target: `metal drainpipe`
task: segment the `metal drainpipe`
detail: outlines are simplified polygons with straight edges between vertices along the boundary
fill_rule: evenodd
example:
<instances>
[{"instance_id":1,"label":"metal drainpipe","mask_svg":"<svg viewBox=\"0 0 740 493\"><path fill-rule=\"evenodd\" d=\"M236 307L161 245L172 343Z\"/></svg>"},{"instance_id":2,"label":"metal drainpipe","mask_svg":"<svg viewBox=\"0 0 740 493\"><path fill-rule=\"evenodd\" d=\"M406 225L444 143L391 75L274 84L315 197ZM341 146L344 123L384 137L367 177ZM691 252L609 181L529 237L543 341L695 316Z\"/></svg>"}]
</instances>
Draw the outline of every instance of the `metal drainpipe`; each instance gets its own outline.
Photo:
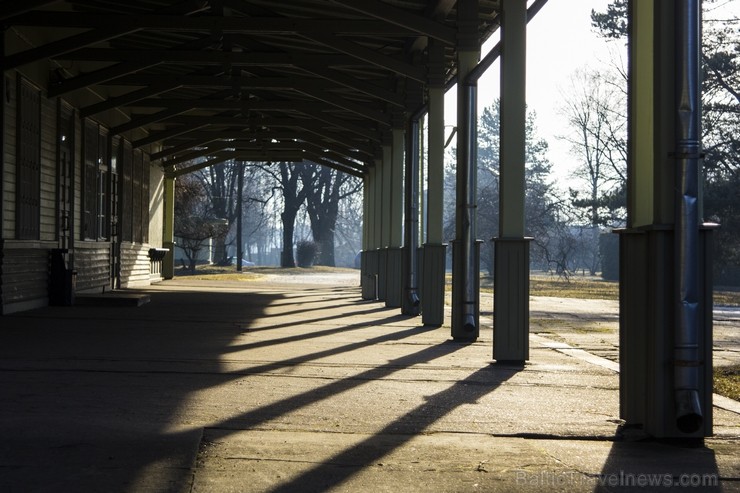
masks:
<instances>
[{"instance_id":1,"label":"metal drainpipe","mask_svg":"<svg viewBox=\"0 0 740 493\"><path fill-rule=\"evenodd\" d=\"M464 84L463 89L466 93L467 113L469 119L468 124L468 130L464 137L465 141L460 144L466 146L468 160L465 164L467 168L467 183L465 189L463 232L462 236L463 242L464 257L466 262L464 273L463 308L464 330L471 332L477 329L476 313L477 291L475 284L477 264L475 260L476 230L476 221L477 169L477 80L469 80Z\"/></svg>"},{"instance_id":2,"label":"metal drainpipe","mask_svg":"<svg viewBox=\"0 0 740 493\"><path fill-rule=\"evenodd\" d=\"M701 401L699 393L700 368L699 347L699 275L698 256L699 226L698 181L701 149L700 134L700 82L699 61L700 39L700 0L679 0L676 4L676 109L677 113L675 158L677 166L676 183L676 263L678 298L677 303L677 320L674 336L674 385L677 429L685 433L692 433L699 430L703 421Z\"/></svg>"},{"instance_id":3,"label":"metal drainpipe","mask_svg":"<svg viewBox=\"0 0 740 493\"><path fill-rule=\"evenodd\" d=\"M406 256L408 264L407 294L409 304L414 307L418 307L420 303L418 291L417 270L418 231L419 227L418 215L419 159L419 117L415 115L410 122L409 149L406 165L406 211L405 244L407 248Z\"/></svg>"}]
</instances>

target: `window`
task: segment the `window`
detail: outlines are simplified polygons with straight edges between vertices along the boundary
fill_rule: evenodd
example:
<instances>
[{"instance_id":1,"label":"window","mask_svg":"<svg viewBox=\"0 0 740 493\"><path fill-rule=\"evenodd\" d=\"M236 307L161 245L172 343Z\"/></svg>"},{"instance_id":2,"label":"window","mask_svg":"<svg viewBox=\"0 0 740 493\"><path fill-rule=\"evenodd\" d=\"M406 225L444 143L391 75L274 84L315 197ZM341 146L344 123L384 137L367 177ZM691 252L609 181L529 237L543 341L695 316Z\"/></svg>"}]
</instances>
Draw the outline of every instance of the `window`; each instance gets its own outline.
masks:
<instances>
[{"instance_id":1,"label":"window","mask_svg":"<svg viewBox=\"0 0 740 493\"><path fill-rule=\"evenodd\" d=\"M121 225L121 241L133 242L133 227L132 223L133 203L133 179L132 175L133 165L133 150L130 142L124 140L123 145L122 158L118 164L120 168L121 177L120 186L121 213L119 218Z\"/></svg>"},{"instance_id":2,"label":"window","mask_svg":"<svg viewBox=\"0 0 740 493\"><path fill-rule=\"evenodd\" d=\"M109 192L108 174L107 137L102 133L98 124L89 120L85 120L83 151L83 182L82 205L82 238L88 240L106 240L109 236L109 206L108 202Z\"/></svg>"}]
</instances>

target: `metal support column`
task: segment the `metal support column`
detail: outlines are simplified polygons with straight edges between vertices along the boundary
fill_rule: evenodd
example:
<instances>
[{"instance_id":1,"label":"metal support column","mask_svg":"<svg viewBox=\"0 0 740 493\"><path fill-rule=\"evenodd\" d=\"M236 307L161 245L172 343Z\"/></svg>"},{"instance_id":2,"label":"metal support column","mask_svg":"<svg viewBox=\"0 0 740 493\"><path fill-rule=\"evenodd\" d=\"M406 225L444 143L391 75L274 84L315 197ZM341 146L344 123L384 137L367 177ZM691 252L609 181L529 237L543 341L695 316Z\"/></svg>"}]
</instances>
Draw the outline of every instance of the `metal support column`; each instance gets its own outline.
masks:
<instances>
[{"instance_id":1,"label":"metal support column","mask_svg":"<svg viewBox=\"0 0 740 493\"><path fill-rule=\"evenodd\" d=\"M377 166L371 166L363 179L363 232L361 258L361 286L362 298L366 300L374 300L377 296L377 259L375 229L375 193Z\"/></svg>"},{"instance_id":2,"label":"metal support column","mask_svg":"<svg viewBox=\"0 0 740 493\"><path fill-rule=\"evenodd\" d=\"M404 281L402 273L403 251L402 252L404 199L403 186L403 180L405 145L405 131L401 125L403 120L399 117L395 127L392 131L391 184L390 192L384 199L390 203L390 226L386 270L386 307L401 307Z\"/></svg>"},{"instance_id":3,"label":"metal support column","mask_svg":"<svg viewBox=\"0 0 740 493\"><path fill-rule=\"evenodd\" d=\"M428 134L427 212L426 242L423 249L421 300L422 320L425 326L443 326L445 315L445 282L447 246L444 242L443 225L444 195L444 145L445 141L444 104L445 85L444 74L444 47L440 42L432 39L429 45Z\"/></svg>"},{"instance_id":4,"label":"metal support column","mask_svg":"<svg viewBox=\"0 0 740 493\"><path fill-rule=\"evenodd\" d=\"M403 266L404 290L402 302L402 314L415 316L420 314L420 304L418 274L419 198L419 178L420 156L419 129L419 117L412 117L407 134L407 141L405 169L405 210L404 233L404 257Z\"/></svg>"},{"instance_id":5,"label":"metal support column","mask_svg":"<svg viewBox=\"0 0 740 493\"><path fill-rule=\"evenodd\" d=\"M453 247L452 315L451 334L454 339L460 341L475 341L479 335L479 244L476 240L477 138L477 124L476 98L477 80L471 84L465 84L468 75L477 65L480 55L480 49L477 38L478 4L477 0L461 0L457 2L458 22L458 108L458 132L456 186L456 235Z\"/></svg>"},{"instance_id":6,"label":"metal support column","mask_svg":"<svg viewBox=\"0 0 740 493\"><path fill-rule=\"evenodd\" d=\"M525 2L518 0L504 0L501 30L501 43L503 47L501 58L501 123L500 166L500 204L499 237L494 239L494 327L493 358L498 361L523 362L529 358L529 240L524 237L525 227L524 211L525 199L525 143L526 109L525 91L526 87L526 34L527 14Z\"/></svg>"},{"instance_id":7,"label":"metal support column","mask_svg":"<svg viewBox=\"0 0 740 493\"><path fill-rule=\"evenodd\" d=\"M243 202L244 178L244 161L237 161L237 187L238 191L237 200L237 222L236 245L236 270L241 273L243 269L242 261L243 263Z\"/></svg>"},{"instance_id":8,"label":"metal support column","mask_svg":"<svg viewBox=\"0 0 740 493\"><path fill-rule=\"evenodd\" d=\"M712 327L711 226L701 224L699 182L701 162L700 127L700 39L701 9L699 0L679 0L672 2L651 1L630 3L630 73L628 188L628 225L620 234L620 413L627 427L639 428L657 438L700 440L712 434Z\"/></svg>"},{"instance_id":9,"label":"metal support column","mask_svg":"<svg viewBox=\"0 0 740 493\"><path fill-rule=\"evenodd\" d=\"M378 280L377 287L379 301L386 301L387 297L388 271L388 254L390 242L391 222L392 171L392 149L390 143L392 139L389 135L387 138L388 144L383 143L380 171L381 169L381 181L377 199L381 211L380 232L380 242L378 246Z\"/></svg>"}]
</instances>

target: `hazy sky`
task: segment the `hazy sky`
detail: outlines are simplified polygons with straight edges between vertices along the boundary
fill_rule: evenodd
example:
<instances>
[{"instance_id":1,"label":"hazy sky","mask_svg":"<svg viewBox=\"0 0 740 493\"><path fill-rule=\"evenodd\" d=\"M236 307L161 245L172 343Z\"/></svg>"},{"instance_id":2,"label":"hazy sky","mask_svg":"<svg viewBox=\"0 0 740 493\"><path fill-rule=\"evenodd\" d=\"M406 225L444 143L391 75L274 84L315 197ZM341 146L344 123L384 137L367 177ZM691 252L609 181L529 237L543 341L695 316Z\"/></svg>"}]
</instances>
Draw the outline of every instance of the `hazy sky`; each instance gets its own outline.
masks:
<instances>
[{"instance_id":1,"label":"hazy sky","mask_svg":"<svg viewBox=\"0 0 740 493\"><path fill-rule=\"evenodd\" d=\"M562 95L570 84L570 79L576 70L588 67L595 68L611 64L610 60L626 57L626 41L608 41L597 36L591 26L590 11L605 12L612 0L549 0L527 26L527 109L536 113L536 135L549 143L548 158L553 165L554 178L562 187L566 187L571 171L576 164L576 158L571 155L567 144L557 137L566 133L566 125L560 111L562 104ZM480 114L482 110L500 96L499 65L496 61L479 81L478 105ZM740 17L740 0L718 0L710 3L704 2L705 20L711 18L727 19ZM446 96L445 118L448 136L456 122L456 89L451 89ZM494 33L494 39L488 41L492 47L497 40L498 33ZM484 55L489 46L484 46Z\"/></svg>"},{"instance_id":2,"label":"hazy sky","mask_svg":"<svg viewBox=\"0 0 740 493\"><path fill-rule=\"evenodd\" d=\"M550 146L549 159L554 165L560 180L567 178L570 159L566 145L558 141L556 137L563 133L563 119L559 114L561 90L568 86L570 76L578 69L599 64L609 56L605 41L594 34L591 25L590 15L592 8L603 13L610 0L549 0L529 24L527 30L527 102L529 110L536 112L537 135L547 140ZM495 63L479 81L479 112L500 96L498 63ZM446 102L446 119L448 124L455 125L455 90L450 90ZM490 40L493 45L496 40Z\"/></svg>"}]
</instances>

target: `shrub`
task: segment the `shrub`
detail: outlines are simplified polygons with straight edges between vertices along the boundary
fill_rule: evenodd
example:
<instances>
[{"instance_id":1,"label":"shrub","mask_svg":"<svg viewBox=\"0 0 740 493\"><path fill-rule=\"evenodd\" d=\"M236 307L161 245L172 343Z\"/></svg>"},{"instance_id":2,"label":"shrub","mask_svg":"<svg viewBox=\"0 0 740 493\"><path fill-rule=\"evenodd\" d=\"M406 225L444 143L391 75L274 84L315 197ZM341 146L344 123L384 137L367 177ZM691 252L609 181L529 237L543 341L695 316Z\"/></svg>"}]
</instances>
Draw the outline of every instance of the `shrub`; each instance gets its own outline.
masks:
<instances>
[{"instance_id":1,"label":"shrub","mask_svg":"<svg viewBox=\"0 0 740 493\"><path fill-rule=\"evenodd\" d=\"M303 240L297 243L296 252L297 263L299 267L304 267L304 268L313 266L314 262L318 258L319 250L319 245L312 241Z\"/></svg>"}]
</instances>

